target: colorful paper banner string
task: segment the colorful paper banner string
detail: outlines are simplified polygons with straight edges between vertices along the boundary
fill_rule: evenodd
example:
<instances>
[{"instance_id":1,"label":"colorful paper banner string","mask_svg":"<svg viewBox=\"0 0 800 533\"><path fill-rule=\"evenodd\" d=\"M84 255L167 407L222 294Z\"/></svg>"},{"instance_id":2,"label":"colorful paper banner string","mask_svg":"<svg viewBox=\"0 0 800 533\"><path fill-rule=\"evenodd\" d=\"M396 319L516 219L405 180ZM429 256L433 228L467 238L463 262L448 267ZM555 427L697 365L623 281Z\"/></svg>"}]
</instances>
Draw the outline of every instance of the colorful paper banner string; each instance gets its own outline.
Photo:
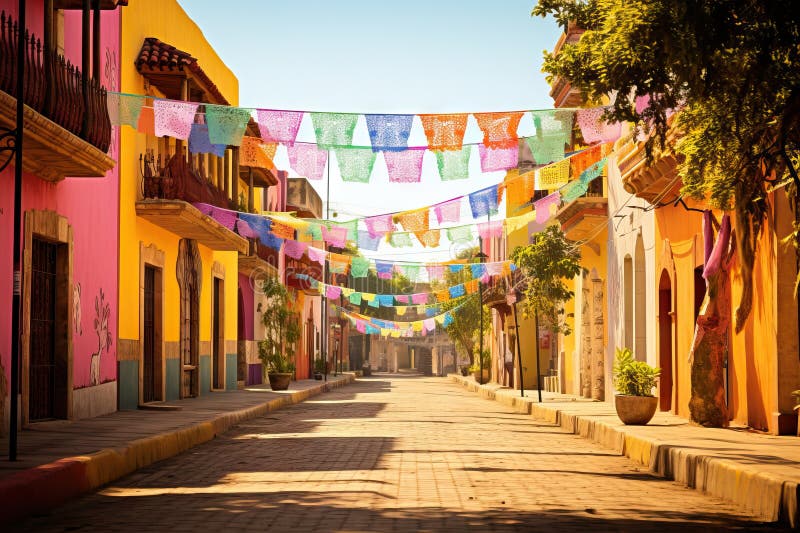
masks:
<instances>
[{"instance_id":1,"label":"colorful paper banner string","mask_svg":"<svg viewBox=\"0 0 800 533\"><path fill-rule=\"evenodd\" d=\"M250 109L206 104L205 109L206 124L208 125L209 139L212 144L219 144L235 146L240 145L252 113Z\"/></svg>"},{"instance_id":2,"label":"colorful paper banner string","mask_svg":"<svg viewBox=\"0 0 800 533\"><path fill-rule=\"evenodd\" d=\"M479 127L484 134L483 143L487 148L504 148L517 147L517 131L519 123L525 112L513 112L509 113L476 113L474 115Z\"/></svg>"},{"instance_id":3,"label":"colorful paper banner string","mask_svg":"<svg viewBox=\"0 0 800 533\"><path fill-rule=\"evenodd\" d=\"M421 177L422 167L425 150L418 148L401 151L385 151L383 155L387 166L389 181L395 183L417 183L421 181Z\"/></svg>"},{"instance_id":4,"label":"colorful paper banner string","mask_svg":"<svg viewBox=\"0 0 800 533\"><path fill-rule=\"evenodd\" d=\"M287 149L290 167L299 175L307 178L311 180L320 180L323 178L328 156L327 150L320 149L316 145L308 144L294 144L287 146Z\"/></svg>"},{"instance_id":5,"label":"colorful paper banner string","mask_svg":"<svg viewBox=\"0 0 800 533\"><path fill-rule=\"evenodd\" d=\"M354 131L358 120L358 115L345 113L325 113L313 112L310 113L316 137L317 145L321 148L346 147L351 145Z\"/></svg>"},{"instance_id":6,"label":"colorful paper banner string","mask_svg":"<svg viewBox=\"0 0 800 533\"><path fill-rule=\"evenodd\" d=\"M285 144L288 148L294 145L304 113L301 111L292 111L270 110L259 109L256 113L258 126L262 139L266 142L279 142Z\"/></svg>"},{"instance_id":7,"label":"colorful paper banner string","mask_svg":"<svg viewBox=\"0 0 800 533\"><path fill-rule=\"evenodd\" d=\"M365 118L373 150L377 151L381 150L386 151L401 151L406 149L408 145L408 139L411 129L414 115L392 115L366 114Z\"/></svg>"}]
</instances>

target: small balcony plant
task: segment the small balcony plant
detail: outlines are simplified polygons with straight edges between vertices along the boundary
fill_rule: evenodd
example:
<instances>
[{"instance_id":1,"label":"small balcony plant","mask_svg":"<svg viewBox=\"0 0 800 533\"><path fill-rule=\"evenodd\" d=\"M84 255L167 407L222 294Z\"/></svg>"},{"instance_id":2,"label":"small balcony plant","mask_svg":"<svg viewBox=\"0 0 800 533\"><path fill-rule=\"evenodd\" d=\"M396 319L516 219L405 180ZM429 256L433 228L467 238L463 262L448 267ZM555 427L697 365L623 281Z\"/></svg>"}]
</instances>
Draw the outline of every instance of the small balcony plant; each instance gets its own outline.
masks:
<instances>
[{"instance_id":1,"label":"small balcony plant","mask_svg":"<svg viewBox=\"0 0 800 533\"><path fill-rule=\"evenodd\" d=\"M289 294L286 288L276 277L266 277L262 285L262 290L266 298L266 303L262 308L262 323L265 328L265 338L259 344L259 357L273 390L287 390L295 370L294 357L296 349L296 344L300 336L300 330L296 314L291 311Z\"/></svg>"},{"instance_id":2,"label":"small balcony plant","mask_svg":"<svg viewBox=\"0 0 800 533\"><path fill-rule=\"evenodd\" d=\"M658 399L652 393L660 375L660 369L651 366L644 362L635 360L632 351L627 348L621 349L617 347L613 369L613 378L614 386L618 393L615 397L615 405L617 413L624 424L631 425L643 425L648 423L654 415L658 404Z\"/></svg>"}]
</instances>

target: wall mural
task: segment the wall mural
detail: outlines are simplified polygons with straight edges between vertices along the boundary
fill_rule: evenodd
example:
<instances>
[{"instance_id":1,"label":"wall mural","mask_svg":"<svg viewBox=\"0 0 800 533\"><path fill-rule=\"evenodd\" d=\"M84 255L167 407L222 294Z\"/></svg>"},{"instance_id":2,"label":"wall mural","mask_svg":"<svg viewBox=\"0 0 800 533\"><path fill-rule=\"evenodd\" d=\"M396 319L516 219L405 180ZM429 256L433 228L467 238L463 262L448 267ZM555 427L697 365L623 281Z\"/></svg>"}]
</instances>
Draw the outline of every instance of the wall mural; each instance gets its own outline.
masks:
<instances>
[{"instance_id":1,"label":"wall mural","mask_svg":"<svg viewBox=\"0 0 800 533\"><path fill-rule=\"evenodd\" d=\"M76 335L82 335L82 323L81 300L81 283L75 283L73 290L73 307L72 311L73 315L73 322Z\"/></svg>"},{"instance_id":2,"label":"wall mural","mask_svg":"<svg viewBox=\"0 0 800 533\"><path fill-rule=\"evenodd\" d=\"M109 332L108 325L110 313L110 305L105 300L105 296L102 287L95 299L95 308L94 329L98 338L98 350L90 355L90 377L92 386L100 384L100 368L101 356L104 350L108 353L112 345L112 338Z\"/></svg>"}]
</instances>

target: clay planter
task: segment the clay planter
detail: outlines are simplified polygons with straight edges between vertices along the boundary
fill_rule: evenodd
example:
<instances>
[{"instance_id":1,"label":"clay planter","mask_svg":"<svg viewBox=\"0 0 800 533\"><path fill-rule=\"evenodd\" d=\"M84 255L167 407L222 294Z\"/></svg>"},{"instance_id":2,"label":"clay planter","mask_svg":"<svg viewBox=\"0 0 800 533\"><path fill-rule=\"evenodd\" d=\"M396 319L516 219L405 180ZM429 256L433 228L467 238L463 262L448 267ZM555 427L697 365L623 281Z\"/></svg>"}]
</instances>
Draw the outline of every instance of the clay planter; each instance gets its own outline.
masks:
<instances>
[{"instance_id":1,"label":"clay planter","mask_svg":"<svg viewBox=\"0 0 800 533\"><path fill-rule=\"evenodd\" d=\"M314 379L317 380L322 380L323 378L323 377L322 373L318 372L315 372L314 375Z\"/></svg>"},{"instance_id":2,"label":"clay planter","mask_svg":"<svg viewBox=\"0 0 800 533\"><path fill-rule=\"evenodd\" d=\"M615 395L615 405L616 411L621 421L627 425L646 425L653 417L658 405L658 397L645 396L619 395Z\"/></svg>"},{"instance_id":3,"label":"clay planter","mask_svg":"<svg viewBox=\"0 0 800 533\"><path fill-rule=\"evenodd\" d=\"M268 377L271 389L274 391L278 391L287 390L293 374L291 373L268 373Z\"/></svg>"}]
</instances>

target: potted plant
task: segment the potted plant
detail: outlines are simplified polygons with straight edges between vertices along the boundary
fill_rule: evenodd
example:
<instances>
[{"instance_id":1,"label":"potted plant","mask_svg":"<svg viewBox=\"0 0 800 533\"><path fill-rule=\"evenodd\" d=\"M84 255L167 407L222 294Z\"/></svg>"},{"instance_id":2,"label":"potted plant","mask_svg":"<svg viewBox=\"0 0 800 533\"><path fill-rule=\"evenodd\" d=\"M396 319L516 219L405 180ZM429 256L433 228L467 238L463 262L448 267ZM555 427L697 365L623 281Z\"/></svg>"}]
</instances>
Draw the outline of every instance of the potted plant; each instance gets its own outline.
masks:
<instances>
[{"instance_id":1,"label":"potted plant","mask_svg":"<svg viewBox=\"0 0 800 533\"><path fill-rule=\"evenodd\" d=\"M314 362L314 380L322 380L324 374L326 369L325 360L318 356Z\"/></svg>"},{"instance_id":2,"label":"potted plant","mask_svg":"<svg viewBox=\"0 0 800 533\"><path fill-rule=\"evenodd\" d=\"M297 342L300 336L300 330L296 314L291 311L290 303L290 296L286 288L277 278L267 277L262 282L261 288L266 298L266 302L262 309L262 322L265 328L265 339L259 342L259 357L273 390L287 390L295 369L294 356Z\"/></svg>"},{"instance_id":3,"label":"potted plant","mask_svg":"<svg viewBox=\"0 0 800 533\"><path fill-rule=\"evenodd\" d=\"M480 353L476 352L474 361L469 370L473 375L476 381L481 384L485 384L489 381L491 361L491 354L490 350L486 349Z\"/></svg>"},{"instance_id":4,"label":"potted plant","mask_svg":"<svg viewBox=\"0 0 800 533\"><path fill-rule=\"evenodd\" d=\"M635 361L632 352L629 348L621 349L617 348L613 370L613 378L615 389L619 392L615 396L615 406L618 416L625 425L643 425L648 423L654 415L658 405L658 398L652 395L652 390L656 385L661 370L640 361Z\"/></svg>"},{"instance_id":5,"label":"potted plant","mask_svg":"<svg viewBox=\"0 0 800 533\"><path fill-rule=\"evenodd\" d=\"M791 393L795 400L795 405L793 409L797 412L798 416L798 423L797 436L800 436L800 388Z\"/></svg>"}]
</instances>

